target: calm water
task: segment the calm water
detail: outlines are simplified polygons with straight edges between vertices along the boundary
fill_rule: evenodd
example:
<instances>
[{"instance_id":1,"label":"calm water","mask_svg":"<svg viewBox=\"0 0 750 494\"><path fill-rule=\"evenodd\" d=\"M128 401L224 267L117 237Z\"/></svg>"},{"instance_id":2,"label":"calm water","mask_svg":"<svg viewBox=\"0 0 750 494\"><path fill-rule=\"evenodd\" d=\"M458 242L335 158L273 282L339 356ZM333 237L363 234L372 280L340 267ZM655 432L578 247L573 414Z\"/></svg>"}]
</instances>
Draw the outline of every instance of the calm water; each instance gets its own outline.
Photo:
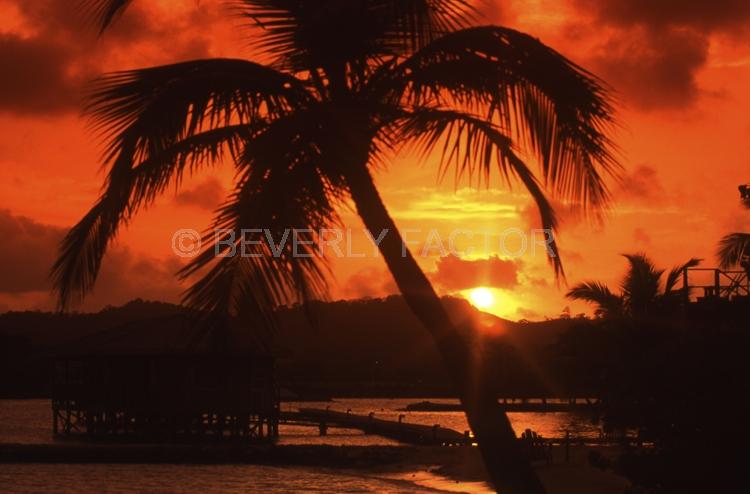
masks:
<instances>
[{"instance_id":1,"label":"calm water","mask_svg":"<svg viewBox=\"0 0 750 494\"><path fill-rule=\"evenodd\" d=\"M303 468L292 468L249 465L200 465L100 464L72 465L48 464L0 464L0 491L8 493L39 493L52 491L62 493L187 493L213 494L218 493L248 493L279 494L308 492L333 493L372 493L391 494L451 492L467 492L478 493L491 492L483 483L458 483L423 472L399 475L368 475L361 472L328 472Z\"/></svg>"},{"instance_id":2,"label":"calm water","mask_svg":"<svg viewBox=\"0 0 750 494\"><path fill-rule=\"evenodd\" d=\"M431 426L435 424L462 432L469 429L463 412L404 412L398 411L411 403L427 400L437 403L457 403L457 400L425 399L346 399L328 402L283 403L283 410L294 410L300 407L329 409L342 412L351 409L352 413L364 415L373 412L377 418L396 420L401 413L405 415L405 421ZM0 442L34 444L53 442L51 427L51 410L49 400L0 400ZM557 413L524 413L509 413L512 424L518 435L528 427L545 437L552 438L564 437L566 429L575 437L598 437L598 425L592 424L589 417L565 412ZM331 428L328 436L320 437L316 428L280 426L280 444L322 444L377 445L399 444L395 441L356 431Z\"/></svg>"},{"instance_id":3,"label":"calm water","mask_svg":"<svg viewBox=\"0 0 750 494\"><path fill-rule=\"evenodd\" d=\"M274 467L251 465L122 465L0 464L0 492L27 493L54 490L58 492L179 492L209 494L221 492L238 493L352 492L398 493L447 492L491 492L480 483L456 482L428 473L426 469L398 474L367 474L362 472L330 471L293 467ZM428 425L437 424L460 431L468 429L464 415L460 412L400 412L406 405L424 399L340 399L333 402L283 403L284 410L294 410L300 406L345 411L350 408L353 413L365 415L373 411L378 418L396 420L403 413L406 421ZM52 442L50 400L0 400L0 442L9 443L41 444ZM573 435L595 437L599 429L585 417L567 413L513 413L509 416L518 434L526 428L531 428L546 437L561 437L569 429ZM357 431L330 428L328 436L320 437L316 428L282 426L280 444L386 445L398 442ZM434 402L451 403L456 401L429 399Z\"/></svg>"}]
</instances>

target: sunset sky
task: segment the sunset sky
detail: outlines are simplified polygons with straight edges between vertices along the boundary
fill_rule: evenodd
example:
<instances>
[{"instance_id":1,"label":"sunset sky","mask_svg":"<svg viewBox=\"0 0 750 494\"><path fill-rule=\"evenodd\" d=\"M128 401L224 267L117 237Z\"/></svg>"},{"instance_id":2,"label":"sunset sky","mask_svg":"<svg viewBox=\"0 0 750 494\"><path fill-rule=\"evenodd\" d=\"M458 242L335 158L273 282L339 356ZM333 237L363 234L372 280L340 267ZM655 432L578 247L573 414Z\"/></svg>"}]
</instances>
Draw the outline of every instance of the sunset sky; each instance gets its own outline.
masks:
<instances>
[{"instance_id":1,"label":"sunset sky","mask_svg":"<svg viewBox=\"0 0 750 494\"><path fill-rule=\"evenodd\" d=\"M625 169L624 182L610 184L616 202L602 225L578 217L558 204L564 221L559 239L569 284L592 277L614 285L626 267L620 253L644 251L665 268L693 257L705 258L704 266L716 266L714 254L718 240L729 231L750 231L750 216L739 206L738 184L750 181L750 3L745 0L500 0L483 7L486 23L497 23L528 32L606 80L616 90L621 107L618 117L622 127L616 136ZM83 84L103 71L128 69L206 57L253 57L248 34L217 0L137 0L112 30L99 38L66 0L0 0L0 307L0 311L54 308L47 276L62 235L93 205L104 178L99 157L103 145L79 116ZM232 182L233 170L228 162L202 172L168 193L127 227L107 257L96 289L80 309L93 310L137 297L178 302L182 288L173 276L184 260L171 253L172 233L181 228L204 230ZM488 189L448 180L438 185L434 160L418 167L414 156L403 155L376 176L381 192L400 228L424 231L409 236L422 242L432 228L445 238L454 228L499 234L507 228L537 229L534 207L520 187L508 191L496 176ZM477 241L473 252L462 257L417 256L441 294L462 294L481 285L492 289L496 301L486 310L511 319L538 319L559 314L568 305L574 314L588 309L583 304L566 302L542 251L509 258L495 246L487 250ZM393 294L395 286L380 257L374 256L361 235L362 225L351 211L341 211L347 226L357 233L353 249L365 257L332 260L331 296L335 299Z\"/></svg>"}]
</instances>

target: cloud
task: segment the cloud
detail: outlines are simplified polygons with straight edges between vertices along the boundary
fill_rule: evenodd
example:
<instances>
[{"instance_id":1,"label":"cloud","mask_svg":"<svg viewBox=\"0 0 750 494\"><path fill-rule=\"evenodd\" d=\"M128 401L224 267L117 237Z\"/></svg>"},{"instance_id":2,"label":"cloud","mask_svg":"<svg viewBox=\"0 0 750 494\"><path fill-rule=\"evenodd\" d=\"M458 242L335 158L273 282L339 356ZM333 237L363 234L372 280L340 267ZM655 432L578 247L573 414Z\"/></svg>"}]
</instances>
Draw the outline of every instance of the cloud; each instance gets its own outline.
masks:
<instances>
[{"instance_id":1,"label":"cloud","mask_svg":"<svg viewBox=\"0 0 750 494\"><path fill-rule=\"evenodd\" d=\"M0 293L15 294L33 291L49 290L48 272L54 261L54 256L58 246L65 233L63 228L40 224L31 219L25 217L12 215L9 210L0 210L0 238L4 238L0 245Z\"/></svg>"},{"instance_id":2,"label":"cloud","mask_svg":"<svg viewBox=\"0 0 750 494\"><path fill-rule=\"evenodd\" d=\"M342 287L341 292L344 297L348 299L355 299L373 297L382 297L393 294L398 293L398 289L391 274L386 270L374 267L369 267L358 271L349 277Z\"/></svg>"},{"instance_id":3,"label":"cloud","mask_svg":"<svg viewBox=\"0 0 750 494\"><path fill-rule=\"evenodd\" d=\"M436 266L436 270L431 277L435 283L450 291L458 291L481 286L500 288L513 288L519 284L519 275L520 261L503 259L498 256L492 256L486 259L466 260L453 255L438 259Z\"/></svg>"},{"instance_id":4,"label":"cloud","mask_svg":"<svg viewBox=\"0 0 750 494\"><path fill-rule=\"evenodd\" d=\"M69 0L15 0L9 2L17 22L11 23L12 29L0 35L0 72L4 73L0 81L0 111L16 115L43 114L56 115L80 109L86 82L125 54L132 58L132 52L126 49L139 43L137 54L157 52L159 61L173 61L188 58L199 58L208 54L208 40L201 34L186 35L187 27L204 26L215 18L216 14L197 4L181 22L167 22L155 6L149 11L145 5L150 2L136 2L122 19L101 38L97 38L91 25L85 22L85 15ZM191 15L199 11L207 14L203 20Z\"/></svg>"},{"instance_id":5,"label":"cloud","mask_svg":"<svg viewBox=\"0 0 750 494\"><path fill-rule=\"evenodd\" d=\"M620 93L624 94L631 105L642 110L661 109L683 109L696 101L702 92L696 79L697 72L704 66L708 59L709 42L706 36L689 30L675 29L655 30L636 28L614 34L598 48L592 62L598 74L608 81L612 82Z\"/></svg>"},{"instance_id":6,"label":"cloud","mask_svg":"<svg viewBox=\"0 0 750 494\"><path fill-rule=\"evenodd\" d=\"M84 63L84 28L79 12L64 0L38 0L31 2L17 0L11 3L20 27L0 35L0 70L3 74L0 84L0 111L15 114L57 114L76 110L80 105L84 82L93 75L92 67Z\"/></svg>"},{"instance_id":7,"label":"cloud","mask_svg":"<svg viewBox=\"0 0 750 494\"><path fill-rule=\"evenodd\" d=\"M633 239L638 245L647 247L651 246L651 237L643 228L639 227L634 229L633 234Z\"/></svg>"},{"instance_id":8,"label":"cloud","mask_svg":"<svg viewBox=\"0 0 750 494\"><path fill-rule=\"evenodd\" d=\"M580 12L590 12L589 30L609 33L596 50L590 62L596 71L621 92L630 104L642 110L682 110L696 102L702 92L697 81L698 72L707 64L711 37L716 34L742 39L750 25L750 3L745 0L720 0L709 2L702 0L571 0Z\"/></svg>"},{"instance_id":9,"label":"cloud","mask_svg":"<svg viewBox=\"0 0 750 494\"><path fill-rule=\"evenodd\" d=\"M709 30L734 29L745 26L750 18L750 3L745 0L714 0L710 1L702 0L574 0L581 8L590 11L596 12L598 18L609 23L627 26L642 24L657 28L662 28L668 26L682 26L698 28Z\"/></svg>"},{"instance_id":10,"label":"cloud","mask_svg":"<svg viewBox=\"0 0 750 494\"><path fill-rule=\"evenodd\" d=\"M549 198L549 201L555 213L561 228L572 227L581 223L585 218L580 204L572 202L564 202L555 198ZM533 201L529 201L518 209L518 214L521 219L524 226L531 229L538 229L542 228L542 222L538 206Z\"/></svg>"},{"instance_id":11,"label":"cloud","mask_svg":"<svg viewBox=\"0 0 750 494\"><path fill-rule=\"evenodd\" d=\"M183 288L177 280L176 273L182 266L180 259L173 257L158 259L136 253L125 247L121 247L110 250L105 257L94 289L86 298L82 306L83 310L97 310L108 305L121 305L135 298L140 298L148 300L156 300L175 303L180 300Z\"/></svg>"},{"instance_id":12,"label":"cloud","mask_svg":"<svg viewBox=\"0 0 750 494\"><path fill-rule=\"evenodd\" d=\"M226 195L226 191L219 181L215 178L211 177L202 182L193 188L179 193L175 198L175 202L180 205L192 206L207 210L214 210L222 201Z\"/></svg>"},{"instance_id":13,"label":"cloud","mask_svg":"<svg viewBox=\"0 0 750 494\"><path fill-rule=\"evenodd\" d=\"M49 271L56 258L59 245L68 229L40 223L27 217L13 215L9 210L0 210L0 238L4 239L0 244L0 294L3 298L0 303L18 299L35 292L45 294L48 308L52 306L50 289ZM182 265L177 258L161 260L134 253L126 247L112 248L105 257L95 288L83 305L84 309L97 309L107 305L122 304L136 297L169 301L177 301L182 290L174 275Z\"/></svg>"},{"instance_id":14,"label":"cloud","mask_svg":"<svg viewBox=\"0 0 750 494\"><path fill-rule=\"evenodd\" d=\"M3 73L0 83L0 109L16 113L54 113L70 110L78 106L80 102L79 91L82 80L68 73L68 67L75 56L66 47L42 38L25 39L11 34L0 34L0 69Z\"/></svg>"},{"instance_id":15,"label":"cloud","mask_svg":"<svg viewBox=\"0 0 750 494\"><path fill-rule=\"evenodd\" d=\"M423 197L419 196L409 202L405 208L396 210L393 215L402 220L440 220L461 222L471 220L482 220L513 219L517 217L516 207L509 202L514 200L512 195L504 191L492 190L481 193L474 189L463 188L453 193L447 193L440 191L430 191Z\"/></svg>"},{"instance_id":16,"label":"cloud","mask_svg":"<svg viewBox=\"0 0 750 494\"><path fill-rule=\"evenodd\" d=\"M580 264L578 265L584 264L585 260L584 256L579 252L573 250L569 250L561 247L560 251L560 255L563 260L567 264Z\"/></svg>"},{"instance_id":17,"label":"cloud","mask_svg":"<svg viewBox=\"0 0 750 494\"><path fill-rule=\"evenodd\" d=\"M638 166L633 170L624 176L617 190L617 196L630 202L653 205L658 204L662 205L667 202L666 192L663 187L656 169L646 164Z\"/></svg>"}]
</instances>

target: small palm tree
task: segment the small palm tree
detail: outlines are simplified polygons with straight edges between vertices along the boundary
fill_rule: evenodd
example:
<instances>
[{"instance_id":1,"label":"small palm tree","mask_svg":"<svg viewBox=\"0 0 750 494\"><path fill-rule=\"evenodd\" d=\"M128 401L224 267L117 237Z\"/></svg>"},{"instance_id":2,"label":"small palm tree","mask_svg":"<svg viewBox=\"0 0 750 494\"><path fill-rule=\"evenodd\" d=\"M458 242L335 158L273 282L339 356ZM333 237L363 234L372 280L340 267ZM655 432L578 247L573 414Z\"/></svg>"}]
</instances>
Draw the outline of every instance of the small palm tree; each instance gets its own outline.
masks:
<instances>
[{"instance_id":1,"label":"small palm tree","mask_svg":"<svg viewBox=\"0 0 750 494\"><path fill-rule=\"evenodd\" d=\"M721 240L717 254L721 263L721 267L725 269L737 266L743 267L748 273L748 277L750 277L750 233L732 233L727 235ZM741 185L739 188L743 206L750 210L750 185Z\"/></svg>"},{"instance_id":2,"label":"small palm tree","mask_svg":"<svg viewBox=\"0 0 750 494\"><path fill-rule=\"evenodd\" d=\"M200 277L186 292L185 303L204 312L226 314L260 324L272 324L273 310L282 304L326 296L326 264L311 246L272 248L267 241L253 243L253 256L216 256L246 239L242 229L263 229L279 240L290 227L314 232L338 224L337 208L350 199L372 235L388 231L378 247L409 307L429 331L452 373L493 484L504 493L535 493L544 491L529 464L520 455L512 428L480 370L473 367L473 351L457 331L424 273L409 253L374 184L371 172L408 146L425 156L436 149L441 157L440 176L452 169L457 179L466 176L488 181L493 168L507 184L519 182L536 201L544 227L554 231L557 222L544 188L595 213L607 205L609 195L603 179L620 171L611 144L612 107L601 81L534 38L508 28L471 25L477 14L467 0L234 0L235 8L257 28L256 55L272 61L268 65L236 59L207 59L106 75L95 86L85 111L107 138L105 159L109 172L103 193L91 210L67 235L53 273L62 308L78 300L93 286L105 251L123 224L186 174L227 157L236 167L236 187L218 213L213 227L225 233L205 237L205 250L180 273L183 278ZM104 30L131 1L127 0L85 0ZM562 275L562 265L553 242L549 251L556 274ZM528 166L526 158L538 162L539 176Z\"/></svg>"},{"instance_id":3,"label":"small palm tree","mask_svg":"<svg viewBox=\"0 0 750 494\"><path fill-rule=\"evenodd\" d=\"M684 292L675 288L685 270L696 266L702 261L694 258L670 270L662 286L662 279L666 270L656 268L652 261L643 254L625 254L624 257L628 260L629 268L621 284L621 292L617 295L601 282L593 281L582 282L575 286L566 294L568 298L585 301L595 305L595 313L598 317L611 318L628 318L639 321L671 316L684 298Z\"/></svg>"}]
</instances>

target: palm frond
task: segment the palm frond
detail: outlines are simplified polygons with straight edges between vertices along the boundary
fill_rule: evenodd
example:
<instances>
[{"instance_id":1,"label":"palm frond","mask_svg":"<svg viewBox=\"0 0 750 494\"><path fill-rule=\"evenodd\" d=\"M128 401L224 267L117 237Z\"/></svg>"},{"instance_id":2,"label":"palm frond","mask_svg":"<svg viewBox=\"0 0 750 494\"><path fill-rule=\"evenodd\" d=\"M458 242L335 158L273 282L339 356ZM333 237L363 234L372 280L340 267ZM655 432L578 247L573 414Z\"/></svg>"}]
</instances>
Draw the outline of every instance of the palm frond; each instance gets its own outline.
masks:
<instances>
[{"instance_id":1,"label":"palm frond","mask_svg":"<svg viewBox=\"0 0 750 494\"><path fill-rule=\"evenodd\" d=\"M742 184L738 186L738 187L743 207L750 209L750 184Z\"/></svg>"},{"instance_id":2,"label":"palm frond","mask_svg":"<svg viewBox=\"0 0 750 494\"><path fill-rule=\"evenodd\" d=\"M585 209L598 213L609 203L609 193L604 180L606 176L618 177L621 168L616 158L616 147L608 136L614 125L614 110L608 90L599 79L532 37L511 29L492 26L463 29L441 37L401 63L388 82L372 90L404 96L411 104L418 105L436 101L443 105L455 104L473 111L483 110L524 147L535 154L540 164L544 181L558 196L581 203Z\"/></svg>"},{"instance_id":3,"label":"palm frond","mask_svg":"<svg viewBox=\"0 0 750 494\"><path fill-rule=\"evenodd\" d=\"M442 35L465 25L475 9L465 0L320 0L313 2L302 0L233 0L240 14L262 29L255 46L276 57L277 64L298 71L342 66L348 63L364 63L366 59L406 53L416 50Z\"/></svg>"},{"instance_id":4,"label":"palm frond","mask_svg":"<svg viewBox=\"0 0 750 494\"><path fill-rule=\"evenodd\" d=\"M110 139L103 161L111 166L105 188L97 204L68 234L63 243L60 256L53 267L52 276L60 307L64 308L77 301L92 288L108 245L119 229L140 207L149 203L171 183L179 183L185 170L220 160L226 150L236 155L240 143L266 124L269 118L277 117L310 99L304 87L297 79L249 62L219 59L190 62L162 67L112 74L96 83L87 111L94 125Z\"/></svg>"},{"instance_id":5,"label":"palm frond","mask_svg":"<svg viewBox=\"0 0 750 494\"><path fill-rule=\"evenodd\" d=\"M302 82L293 77L255 63L239 60L214 59L194 61L159 67L111 74L102 78L93 85L92 92L86 111L94 128L100 131L108 141L104 157L104 163L120 163L124 169L139 163L186 164L185 160L163 160L164 151L176 152L180 149L176 144L181 143L184 157L194 153L190 148L200 145L196 136L208 141L218 138L211 131L232 133L243 125L261 127L264 123L309 103L312 98ZM133 206L159 192L175 173L181 173L184 167L162 168L152 166L154 174L141 173Z\"/></svg>"},{"instance_id":6,"label":"palm frond","mask_svg":"<svg viewBox=\"0 0 750 494\"><path fill-rule=\"evenodd\" d=\"M733 233L722 237L717 255L721 263L721 267L725 269L735 266L740 265L744 258L750 256L750 234L746 233Z\"/></svg>"},{"instance_id":7,"label":"palm frond","mask_svg":"<svg viewBox=\"0 0 750 494\"><path fill-rule=\"evenodd\" d=\"M101 34L123 13L132 2L132 0L79 0L82 10L98 28Z\"/></svg>"},{"instance_id":8,"label":"palm frond","mask_svg":"<svg viewBox=\"0 0 750 494\"><path fill-rule=\"evenodd\" d=\"M398 121L399 126L395 131L395 140L408 143L412 139L423 157L438 149L440 150L440 169L439 174L442 178L452 167L456 181L468 174L470 182L473 176L477 176L479 181L489 182L491 170L496 167L502 177L510 186L518 179L533 198L539 211L543 228L554 234L558 225L555 213L536 177L523 160L519 158L514 149L512 140L492 123L477 116L457 111L423 107L406 113ZM565 277L562 262L554 237L548 245L548 255L558 277Z\"/></svg>"},{"instance_id":9,"label":"palm frond","mask_svg":"<svg viewBox=\"0 0 750 494\"><path fill-rule=\"evenodd\" d=\"M244 172L239 186L231 198L220 210L212 229L205 239L205 250L179 274L184 279L203 273L201 277L185 294L185 303L203 313L251 319L264 327L274 326L274 310L282 305L325 297L327 292L326 277L328 273L325 262L312 239L321 231L339 222L334 205L340 200L341 189L332 186L320 171L320 156L312 142L286 139L286 145L269 145L287 137L291 126L279 120L247 144L238 164ZM235 250L235 255L228 255L227 250ZM308 236L298 243L299 235Z\"/></svg>"},{"instance_id":10,"label":"palm frond","mask_svg":"<svg viewBox=\"0 0 750 494\"><path fill-rule=\"evenodd\" d=\"M651 260L643 254L622 254L628 261L630 266L622 284L623 297L628 308L633 315L637 317L644 317L648 315L649 310L655 306L660 296L660 283L665 270L657 269Z\"/></svg>"},{"instance_id":11,"label":"palm frond","mask_svg":"<svg viewBox=\"0 0 750 494\"><path fill-rule=\"evenodd\" d=\"M194 169L202 164L222 161L226 149L234 156L242 141L252 134L252 127L247 125L234 125L211 130L190 136L159 152L150 155L146 161L132 167L127 157L122 157L114 163L108 175L105 188L97 202L81 221L72 228L62 242L60 254L53 267L51 274L54 289L57 294L59 308L63 310L80 302L84 295L92 289L108 246L122 225L127 223L140 208L151 203L159 194L165 191L174 176L180 177L186 168Z\"/></svg>"},{"instance_id":12,"label":"palm frond","mask_svg":"<svg viewBox=\"0 0 750 494\"><path fill-rule=\"evenodd\" d=\"M692 258L681 265L675 267L670 270L666 278L664 291L665 295L672 293L680 278L686 270L696 267L703 261L700 259Z\"/></svg>"},{"instance_id":13,"label":"palm frond","mask_svg":"<svg viewBox=\"0 0 750 494\"><path fill-rule=\"evenodd\" d=\"M445 34L467 27L470 22L477 17L478 12L471 2L460 0L377 0L387 5L389 22L384 37L392 40L395 45L407 48L399 53L415 52Z\"/></svg>"},{"instance_id":14,"label":"palm frond","mask_svg":"<svg viewBox=\"0 0 750 494\"><path fill-rule=\"evenodd\" d=\"M204 59L138 70L118 72L106 75L92 84L89 100L84 111L95 129L101 130L111 141L109 149L112 155L123 140L134 135L138 139L136 152L147 152L150 146L164 149L163 140L172 141L210 127L235 123L248 123L261 117L272 119L308 102L312 99L304 83L295 77L249 61L230 59Z\"/></svg>"},{"instance_id":15,"label":"palm frond","mask_svg":"<svg viewBox=\"0 0 750 494\"><path fill-rule=\"evenodd\" d=\"M607 286L600 282L594 281L586 281L576 285L566 293L566 297L572 299L585 301L596 305L595 312L597 316L618 316L622 314L623 310L623 301L622 297L613 293Z\"/></svg>"},{"instance_id":16,"label":"palm frond","mask_svg":"<svg viewBox=\"0 0 750 494\"><path fill-rule=\"evenodd\" d=\"M61 243L59 256L52 268L51 275L54 290L57 294L58 306L62 311L80 302L84 296L93 286L101 266L102 259L108 245L120 226L124 211L127 207L127 198L104 195L86 215L70 230Z\"/></svg>"}]
</instances>

